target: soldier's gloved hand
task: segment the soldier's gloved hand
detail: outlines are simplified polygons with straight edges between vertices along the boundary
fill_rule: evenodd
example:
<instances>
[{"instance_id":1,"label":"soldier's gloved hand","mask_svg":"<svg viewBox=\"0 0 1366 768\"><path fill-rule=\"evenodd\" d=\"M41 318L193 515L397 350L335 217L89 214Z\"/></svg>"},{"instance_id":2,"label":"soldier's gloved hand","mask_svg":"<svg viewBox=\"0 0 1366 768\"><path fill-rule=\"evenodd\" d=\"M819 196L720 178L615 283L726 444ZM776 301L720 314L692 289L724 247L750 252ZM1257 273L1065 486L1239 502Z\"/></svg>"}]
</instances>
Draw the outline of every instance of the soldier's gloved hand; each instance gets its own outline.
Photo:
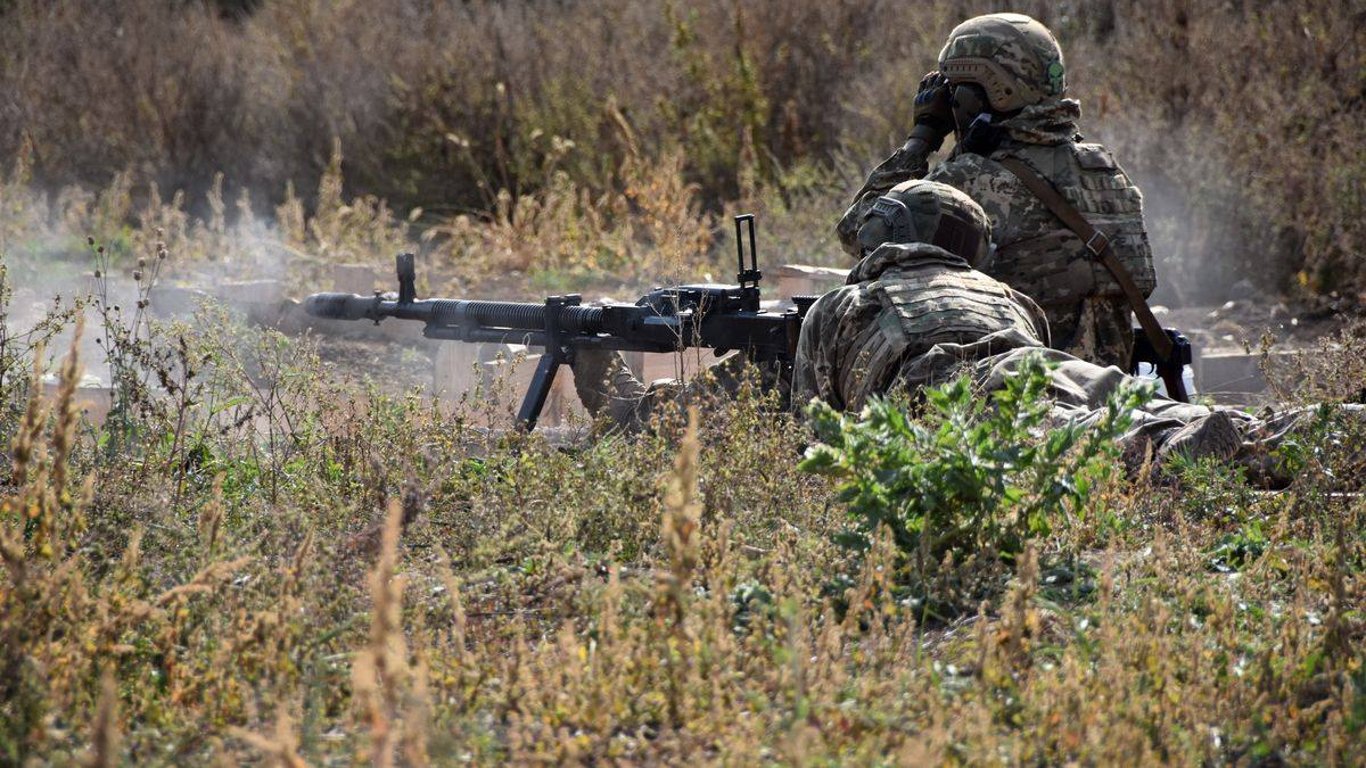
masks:
<instances>
[{"instance_id":1,"label":"soldier's gloved hand","mask_svg":"<svg viewBox=\"0 0 1366 768\"><path fill-rule=\"evenodd\" d=\"M606 407L613 420L622 423L628 422L636 406L646 395L646 385L635 378L620 352L615 350L591 349L576 349L572 365L576 392L589 413L595 416Z\"/></svg>"},{"instance_id":2,"label":"soldier's gloved hand","mask_svg":"<svg viewBox=\"0 0 1366 768\"><path fill-rule=\"evenodd\" d=\"M935 151L942 145L944 138L955 130L952 105L949 93L949 83L947 78L936 70L923 76L914 100L913 115L914 126L909 137L924 141L930 152Z\"/></svg>"},{"instance_id":3,"label":"soldier's gloved hand","mask_svg":"<svg viewBox=\"0 0 1366 768\"><path fill-rule=\"evenodd\" d=\"M581 401L590 414L596 415L608 402L611 396L610 373L619 354L613 351L598 349L580 349L575 351L572 365L575 387Z\"/></svg>"}]
</instances>

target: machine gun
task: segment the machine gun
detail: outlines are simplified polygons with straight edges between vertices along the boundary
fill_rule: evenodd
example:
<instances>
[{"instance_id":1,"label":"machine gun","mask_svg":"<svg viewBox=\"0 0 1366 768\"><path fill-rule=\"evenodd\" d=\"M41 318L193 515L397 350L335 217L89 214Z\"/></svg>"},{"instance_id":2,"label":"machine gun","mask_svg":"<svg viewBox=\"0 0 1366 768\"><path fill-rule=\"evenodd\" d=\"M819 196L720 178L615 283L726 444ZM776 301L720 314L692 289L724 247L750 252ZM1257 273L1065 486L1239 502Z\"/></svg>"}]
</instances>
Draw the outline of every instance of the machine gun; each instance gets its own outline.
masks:
<instances>
[{"instance_id":1,"label":"machine gun","mask_svg":"<svg viewBox=\"0 0 1366 768\"><path fill-rule=\"evenodd\" d=\"M795 307L779 312L761 309L753 214L735 217L738 262L737 285L711 284L684 285L653 289L634 304L581 305L581 295L549 296L543 304L438 298L416 299L415 256L406 252L395 257L399 293L364 296L340 293L320 293L309 296L303 305L307 313L318 318L380 321L388 317L424 322L426 338L472 342L516 343L545 348L518 413L518 422L533 430L560 366L572 362L577 349L595 349L668 353L696 347L709 348L719 355L732 350L741 350L757 363L778 363L790 372L803 317L816 297L793 297ZM748 224L749 263L747 268L742 226Z\"/></svg>"}]
</instances>

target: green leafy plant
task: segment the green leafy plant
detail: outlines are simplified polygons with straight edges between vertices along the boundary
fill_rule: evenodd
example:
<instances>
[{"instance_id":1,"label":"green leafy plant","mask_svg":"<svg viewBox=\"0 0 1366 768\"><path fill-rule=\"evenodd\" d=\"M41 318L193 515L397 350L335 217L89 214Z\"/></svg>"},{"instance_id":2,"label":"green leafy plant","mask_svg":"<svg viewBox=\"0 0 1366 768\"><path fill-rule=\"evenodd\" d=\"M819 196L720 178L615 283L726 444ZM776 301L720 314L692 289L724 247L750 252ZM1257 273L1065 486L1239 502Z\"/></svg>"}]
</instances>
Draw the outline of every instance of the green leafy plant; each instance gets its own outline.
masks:
<instances>
[{"instance_id":1,"label":"green leafy plant","mask_svg":"<svg viewBox=\"0 0 1366 768\"><path fill-rule=\"evenodd\" d=\"M824 404L813 404L808 412L820 443L808 449L802 468L839 479L838 498L847 505L852 528L839 535L841 543L860 551L868 549L871 535L881 526L888 526L899 549L922 570L951 553L963 555L987 549L1011 560L1030 538L1047 535L1059 519L1084 516L1093 488L1114 470L1115 441L1129 425L1128 412L1146 400L1149 392L1137 387L1123 389L1111 398L1098 418L1086 421L1056 419L1047 395L1048 370L1039 358L1029 356L999 391L982 398L966 376L926 390L918 419L902 400L876 398L857 416L839 413Z\"/></svg>"}]
</instances>

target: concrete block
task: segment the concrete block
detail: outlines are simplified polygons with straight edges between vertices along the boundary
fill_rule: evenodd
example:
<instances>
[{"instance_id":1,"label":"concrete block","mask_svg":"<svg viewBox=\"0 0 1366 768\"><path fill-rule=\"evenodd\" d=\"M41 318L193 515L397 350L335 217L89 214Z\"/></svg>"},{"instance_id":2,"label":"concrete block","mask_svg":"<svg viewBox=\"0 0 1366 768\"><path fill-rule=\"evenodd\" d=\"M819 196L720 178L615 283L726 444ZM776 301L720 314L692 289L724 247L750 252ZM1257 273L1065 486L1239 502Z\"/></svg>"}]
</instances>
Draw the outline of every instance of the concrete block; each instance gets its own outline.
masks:
<instances>
[{"instance_id":1,"label":"concrete block","mask_svg":"<svg viewBox=\"0 0 1366 768\"><path fill-rule=\"evenodd\" d=\"M1193 362L1198 392L1214 396L1219 402L1246 403L1267 389L1267 382L1262 370L1262 356L1258 354L1248 354L1240 350L1211 350L1197 353ZM1294 355L1289 352L1271 352L1269 364L1283 370Z\"/></svg>"},{"instance_id":2,"label":"concrete block","mask_svg":"<svg viewBox=\"0 0 1366 768\"><path fill-rule=\"evenodd\" d=\"M170 285L156 285L149 290L149 309L154 315L165 317L187 316L193 314L203 301L213 298L206 292L201 290Z\"/></svg>"},{"instance_id":3,"label":"concrete block","mask_svg":"<svg viewBox=\"0 0 1366 768\"><path fill-rule=\"evenodd\" d=\"M531 354L523 358L519 355L512 358L480 363L486 388L496 388L499 393L512 400L511 404L514 410L519 406L529 387L539 362L540 354ZM587 419L587 413L578 398L575 387L572 368L568 366L560 366L538 421L538 425L550 427L561 426L573 418Z\"/></svg>"},{"instance_id":4,"label":"concrete block","mask_svg":"<svg viewBox=\"0 0 1366 768\"><path fill-rule=\"evenodd\" d=\"M484 382L488 371L483 365L501 360L512 360L518 352L526 348L518 346L515 351L511 345L490 343L466 343L447 341L438 343L433 359L433 394L444 399L455 400L479 384Z\"/></svg>"},{"instance_id":5,"label":"concrete block","mask_svg":"<svg viewBox=\"0 0 1366 768\"><path fill-rule=\"evenodd\" d=\"M386 318L377 326L367 321L354 321L361 324L376 335L391 341L414 343L425 339L423 333L425 326L422 322L392 318Z\"/></svg>"},{"instance_id":6,"label":"concrete block","mask_svg":"<svg viewBox=\"0 0 1366 768\"><path fill-rule=\"evenodd\" d=\"M113 390L97 378L87 375L78 384L73 395L73 402L85 420L93 426L99 427L104 424L112 407ZM60 383L55 375L44 376L42 385L44 397L51 401L55 399L60 388Z\"/></svg>"},{"instance_id":7,"label":"concrete block","mask_svg":"<svg viewBox=\"0 0 1366 768\"><path fill-rule=\"evenodd\" d=\"M433 358L433 373L432 392L434 396L444 399L455 399L474 385L478 375L478 361L474 345L455 343L440 343Z\"/></svg>"},{"instance_id":8,"label":"concrete block","mask_svg":"<svg viewBox=\"0 0 1366 768\"><path fill-rule=\"evenodd\" d=\"M850 270L841 269L792 264L777 267L776 274L778 279L777 296L784 298L800 295L821 295L844 284Z\"/></svg>"},{"instance_id":9,"label":"concrete block","mask_svg":"<svg viewBox=\"0 0 1366 768\"><path fill-rule=\"evenodd\" d=\"M444 400L455 401L478 384L487 392L496 390L503 399L512 399L514 408L526 393L540 358L537 348L529 348L519 345L491 344L465 344L452 342L439 345L434 364L433 392ZM662 379L690 378L720 360L711 350L690 349L680 353L624 352L623 357L635 376L647 384ZM572 367L563 365L558 371L540 420L545 426L560 426L572 418L588 418L575 390Z\"/></svg>"}]
</instances>

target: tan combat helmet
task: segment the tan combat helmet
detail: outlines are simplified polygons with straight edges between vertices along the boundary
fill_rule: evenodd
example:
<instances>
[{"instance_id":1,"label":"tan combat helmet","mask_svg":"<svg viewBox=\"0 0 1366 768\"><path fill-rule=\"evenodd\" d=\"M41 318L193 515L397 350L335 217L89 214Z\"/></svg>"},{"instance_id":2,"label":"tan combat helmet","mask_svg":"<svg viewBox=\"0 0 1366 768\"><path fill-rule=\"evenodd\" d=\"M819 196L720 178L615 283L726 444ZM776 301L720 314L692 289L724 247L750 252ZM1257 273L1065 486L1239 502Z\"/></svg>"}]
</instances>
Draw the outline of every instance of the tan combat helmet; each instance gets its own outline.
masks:
<instances>
[{"instance_id":1,"label":"tan combat helmet","mask_svg":"<svg viewBox=\"0 0 1366 768\"><path fill-rule=\"evenodd\" d=\"M991 223L983 209L966 194L955 188L942 183L916 179L899 184L877 199L865 216L859 235L860 242L867 252L885 243L926 243L938 246L965 259L973 267L982 268L990 252Z\"/></svg>"},{"instance_id":2,"label":"tan combat helmet","mask_svg":"<svg viewBox=\"0 0 1366 768\"><path fill-rule=\"evenodd\" d=\"M1062 96L1065 90L1065 72L1061 48L1051 32L1041 23L1028 16L1012 13L997 13L972 18L956 26L939 56L939 71L952 83L973 83L985 89L990 107L999 112L1012 112L1050 97Z\"/></svg>"}]
</instances>

